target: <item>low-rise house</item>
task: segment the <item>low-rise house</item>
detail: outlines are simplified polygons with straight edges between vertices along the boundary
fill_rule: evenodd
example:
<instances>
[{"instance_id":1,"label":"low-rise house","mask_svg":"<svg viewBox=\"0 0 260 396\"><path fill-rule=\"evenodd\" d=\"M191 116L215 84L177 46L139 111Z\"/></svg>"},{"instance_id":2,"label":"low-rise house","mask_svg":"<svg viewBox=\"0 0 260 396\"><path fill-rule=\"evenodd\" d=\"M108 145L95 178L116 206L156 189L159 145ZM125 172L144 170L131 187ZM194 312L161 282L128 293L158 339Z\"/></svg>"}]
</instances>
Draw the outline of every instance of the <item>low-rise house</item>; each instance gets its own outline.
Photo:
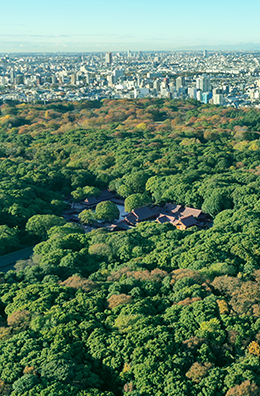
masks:
<instances>
[{"instance_id":1,"label":"low-rise house","mask_svg":"<svg viewBox=\"0 0 260 396\"><path fill-rule=\"evenodd\" d=\"M145 207L138 208L134 210L129 214L125 217L126 221L130 222L129 223L134 225L135 224L142 221L146 221L151 220L156 218L160 212L158 207L155 207L151 208L147 206L143 206Z\"/></svg>"},{"instance_id":2,"label":"low-rise house","mask_svg":"<svg viewBox=\"0 0 260 396\"><path fill-rule=\"evenodd\" d=\"M77 215L75 214L69 214L67 215L63 215L64 219L69 222L75 223L79 223L80 221Z\"/></svg>"},{"instance_id":3,"label":"low-rise house","mask_svg":"<svg viewBox=\"0 0 260 396\"><path fill-rule=\"evenodd\" d=\"M145 207L138 208L132 211L132 214L136 217L138 222L148 220L154 218L155 216L154 212L150 210L151 209L147 206L143 206Z\"/></svg>"},{"instance_id":4,"label":"low-rise house","mask_svg":"<svg viewBox=\"0 0 260 396\"><path fill-rule=\"evenodd\" d=\"M123 220L116 222L107 227L108 230L113 231L118 231L131 229L132 227L127 221Z\"/></svg>"},{"instance_id":5,"label":"low-rise house","mask_svg":"<svg viewBox=\"0 0 260 396\"><path fill-rule=\"evenodd\" d=\"M170 222L170 223L175 225L175 222L178 221L178 216L174 216L162 214L161 214L156 218L156 222L160 223L161 224L168 222Z\"/></svg>"},{"instance_id":6,"label":"low-rise house","mask_svg":"<svg viewBox=\"0 0 260 396\"><path fill-rule=\"evenodd\" d=\"M95 197L88 197L90 198L86 198L83 203L84 207L88 209L93 208L100 202L102 201L100 200L99 200Z\"/></svg>"},{"instance_id":7,"label":"low-rise house","mask_svg":"<svg viewBox=\"0 0 260 396\"><path fill-rule=\"evenodd\" d=\"M162 208L161 213L163 212L164 213L177 213L179 214L183 209L184 211L184 207L182 205L178 205L170 203L166 203L164 207Z\"/></svg>"},{"instance_id":8,"label":"low-rise house","mask_svg":"<svg viewBox=\"0 0 260 396\"><path fill-rule=\"evenodd\" d=\"M183 217L176 221L174 225L175 225L177 229L181 230L185 230L190 227L198 225L198 223L196 219L191 215L188 216L184 217Z\"/></svg>"},{"instance_id":9,"label":"low-rise house","mask_svg":"<svg viewBox=\"0 0 260 396\"><path fill-rule=\"evenodd\" d=\"M117 197L117 195L113 192L109 190L103 190L99 196L95 197L90 197L85 199L83 203L86 209L93 208L95 208L97 204L101 202L110 200L113 202L114 200L118 200Z\"/></svg>"},{"instance_id":10,"label":"low-rise house","mask_svg":"<svg viewBox=\"0 0 260 396\"><path fill-rule=\"evenodd\" d=\"M175 226L177 229L184 230L195 225L201 228L208 228L209 224L210 216L195 208L185 207L171 203L166 203L164 207L155 206L145 206L135 209L130 213L127 214L124 212L120 220L112 224L98 222L94 228L105 227L112 231L115 230L126 230L131 228L140 222L155 220L161 224L168 222ZM103 190L99 196L86 198L82 203L72 203L71 209L64 212L64 218L69 221L79 222L77 214L85 209L94 209L99 202L107 201L111 201L118 205L123 206L124 202L116 193L109 190Z\"/></svg>"},{"instance_id":11,"label":"low-rise house","mask_svg":"<svg viewBox=\"0 0 260 396\"><path fill-rule=\"evenodd\" d=\"M207 217L207 215L200 210L188 207L187 207L181 212L181 216L186 217L191 215L199 220L205 220Z\"/></svg>"},{"instance_id":12,"label":"low-rise house","mask_svg":"<svg viewBox=\"0 0 260 396\"><path fill-rule=\"evenodd\" d=\"M63 212L63 216L66 221L75 223L79 223L80 219L79 221L78 214L79 214L81 210L80 210L73 208L72 209L68 209Z\"/></svg>"},{"instance_id":13,"label":"low-rise house","mask_svg":"<svg viewBox=\"0 0 260 396\"><path fill-rule=\"evenodd\" d=\"M74 211L79 213L86 208L84 204L85 203L77 202L72 202L71 205L71 210L75 210Z\"/></svg>"},{"instance_id":14,"label":"low-rise house","mask_svg":"<svg viewBox=\"0 0 260 396\"><path fill-rule=\"evenodd\" d=\"M137 218L132 212L128 214L125 218L126 221L131 225L136 225L137 221Z\"/></svg>"}]
</instances>

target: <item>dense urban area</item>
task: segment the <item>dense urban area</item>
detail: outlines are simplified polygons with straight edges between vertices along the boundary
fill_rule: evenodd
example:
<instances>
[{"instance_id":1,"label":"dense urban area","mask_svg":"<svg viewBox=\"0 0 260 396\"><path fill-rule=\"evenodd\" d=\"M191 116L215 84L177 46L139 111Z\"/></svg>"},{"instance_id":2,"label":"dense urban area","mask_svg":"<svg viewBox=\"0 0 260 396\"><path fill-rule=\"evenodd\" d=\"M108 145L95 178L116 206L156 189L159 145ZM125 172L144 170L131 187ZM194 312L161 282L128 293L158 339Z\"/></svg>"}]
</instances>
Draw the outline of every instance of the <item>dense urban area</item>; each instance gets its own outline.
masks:
<instances>
[{"instance_id":1,"label":"dense urban area","mask_svg":"<svg viewBox=\"0 0 260 396\"><path fill-rule=\"evenodd\" d=\"M129 99L147 97L154 98L164 98L181 99L192 98L204 103L216 104L238 108L243 107L259 107L260 83L260 52L227 51L167 52L135 52L129 50L125 52L119 52L72 54L2 54L0 61L0 101L5 102L9 100L36 103L40 101L45 103L56 100L76 101L83 100L95 100L123 98Z\"/></svg>"}]
</instances>

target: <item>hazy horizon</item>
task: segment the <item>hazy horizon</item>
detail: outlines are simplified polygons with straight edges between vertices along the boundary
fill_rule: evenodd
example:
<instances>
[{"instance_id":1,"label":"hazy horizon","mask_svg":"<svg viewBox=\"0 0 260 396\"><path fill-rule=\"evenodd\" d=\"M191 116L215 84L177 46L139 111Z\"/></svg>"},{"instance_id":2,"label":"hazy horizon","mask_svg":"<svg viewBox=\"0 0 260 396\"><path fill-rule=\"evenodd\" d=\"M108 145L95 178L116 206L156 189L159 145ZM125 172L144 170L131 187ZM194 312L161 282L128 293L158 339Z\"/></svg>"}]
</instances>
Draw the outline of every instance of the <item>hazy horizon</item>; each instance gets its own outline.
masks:
<instances>
[{"instance_id":1,"label":"hazy horizon","mask_svg":"<svg viewBox=\"0 0 260 396\"><path fill-rule=\"evenodd\" d=\"M22 2L15 0L11 0L2 4L1 9L2 22L0 28L0 53L29 52L96 52L133 50L134 51L171 51L201 49L216 50L220 49L233 50L247 49L256 50L260 49L260 32L258 28L258 17L260 9L260 3L250 0L246 4L240 0L220 0L216 3L209 4L206 0L201 0L195 3L191 0L184 0L180 3L169 0L165 0L163 4L158 0L142 1L132 0L131 4L117 0L107 1L99 0L95 2L76 0L72 3L67 0L58 0L54 1L46 0L44 4L29 0Z\"/></svg>"},{"instance_id":2,"label":"hazy horizon","mask_svg":"<svg viewBox=\"0 0 260 396\"><path fill-rule=\"evenodd\" d=\"M163 52L167 53L170 52L203 52L205 49L209 52L222 52L228 51L233 52L251 52L260 51L260 44L247 43L239 44L231 46L222 46L208 47L203 45L196 47L191 47L171 49L162 49L158 48L147 50L149 49L135 49L131 48L119 49L112 50L109 48L102 50L92 50L86 51L88 50L77 51L73 50L55 51L49 50L43 51L31 51L33 50L26 51L23 49L15 51L0 51L0 55L11 54L48 54L46 53L53 54L74 54L103 53L105 54L106 52L119 53L127 52L129 50L133 52L138 52L140 51L144 53L148 52L152 52L156 53Z\"/></svg>"}]
</instances>

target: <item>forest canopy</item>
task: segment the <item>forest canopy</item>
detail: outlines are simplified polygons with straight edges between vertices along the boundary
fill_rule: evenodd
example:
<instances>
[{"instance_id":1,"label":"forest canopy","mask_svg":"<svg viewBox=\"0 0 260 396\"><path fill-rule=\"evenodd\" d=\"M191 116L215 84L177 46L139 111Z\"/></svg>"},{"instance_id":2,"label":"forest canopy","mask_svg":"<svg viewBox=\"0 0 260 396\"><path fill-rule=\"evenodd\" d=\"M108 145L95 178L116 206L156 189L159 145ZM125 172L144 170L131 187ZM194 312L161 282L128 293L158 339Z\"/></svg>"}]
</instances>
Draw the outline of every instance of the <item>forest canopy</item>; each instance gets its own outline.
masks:
<instances>
[{"instance_id":1,"label":"forest canopy","mask_svg":"<svg viewBox=\"0 0 260 396\"><path fill-rule=\"evenodd\" d=\"M260 166L260 111L253 109L237 109L203 104L193 100L141 99L137 100L105 100L101 102L61 102L46 104L5 104L0 107L0 255L34 244L34 254L29 260L20 260L12 271L0 274L0 394L13 396L56 395L97 396L207 396L260 395ZM201 209L212 217L211 225L205 229L194 227L182 232L169 223L143 222L126 231L110 232L102 227L86 234L81 224L66 223L62 216L70 201L74 205L88 197L98 197L107 187L124 199L128 210L144 205L171 203ZM93 224L98 217L113 221L119 216L117 206L106 203L96 207L96 211L84 210L80 217L83 224Z\"/></svg>"}]
</instances>

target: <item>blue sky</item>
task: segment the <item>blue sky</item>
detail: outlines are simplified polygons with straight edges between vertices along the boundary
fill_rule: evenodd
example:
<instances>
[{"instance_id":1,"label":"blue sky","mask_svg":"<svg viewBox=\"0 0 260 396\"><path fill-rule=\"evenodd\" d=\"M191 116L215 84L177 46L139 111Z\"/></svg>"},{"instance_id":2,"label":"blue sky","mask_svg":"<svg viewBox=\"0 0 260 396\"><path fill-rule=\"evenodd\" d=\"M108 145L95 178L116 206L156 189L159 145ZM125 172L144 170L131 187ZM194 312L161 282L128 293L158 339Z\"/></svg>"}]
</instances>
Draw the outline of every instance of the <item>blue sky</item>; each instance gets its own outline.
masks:
<instances>
[{"instance_id":1,"label":"blue sky","mask_svg":"<svg viewBox=\"0 0 260 396\"><path fill-rule=\"evenodd\" d=\"M47 0L43 2L35 0L9 0L1 3L0 14L1 19L0 30L0 52L20 52L69 51L82 52L95 51L152 50L211 49L242 49L246 48L260 49L260 33L259 22L260 0L219 0L215 1L205 0L133 0L129 1L123 0Z\"/></svg>"}]
</instances>

